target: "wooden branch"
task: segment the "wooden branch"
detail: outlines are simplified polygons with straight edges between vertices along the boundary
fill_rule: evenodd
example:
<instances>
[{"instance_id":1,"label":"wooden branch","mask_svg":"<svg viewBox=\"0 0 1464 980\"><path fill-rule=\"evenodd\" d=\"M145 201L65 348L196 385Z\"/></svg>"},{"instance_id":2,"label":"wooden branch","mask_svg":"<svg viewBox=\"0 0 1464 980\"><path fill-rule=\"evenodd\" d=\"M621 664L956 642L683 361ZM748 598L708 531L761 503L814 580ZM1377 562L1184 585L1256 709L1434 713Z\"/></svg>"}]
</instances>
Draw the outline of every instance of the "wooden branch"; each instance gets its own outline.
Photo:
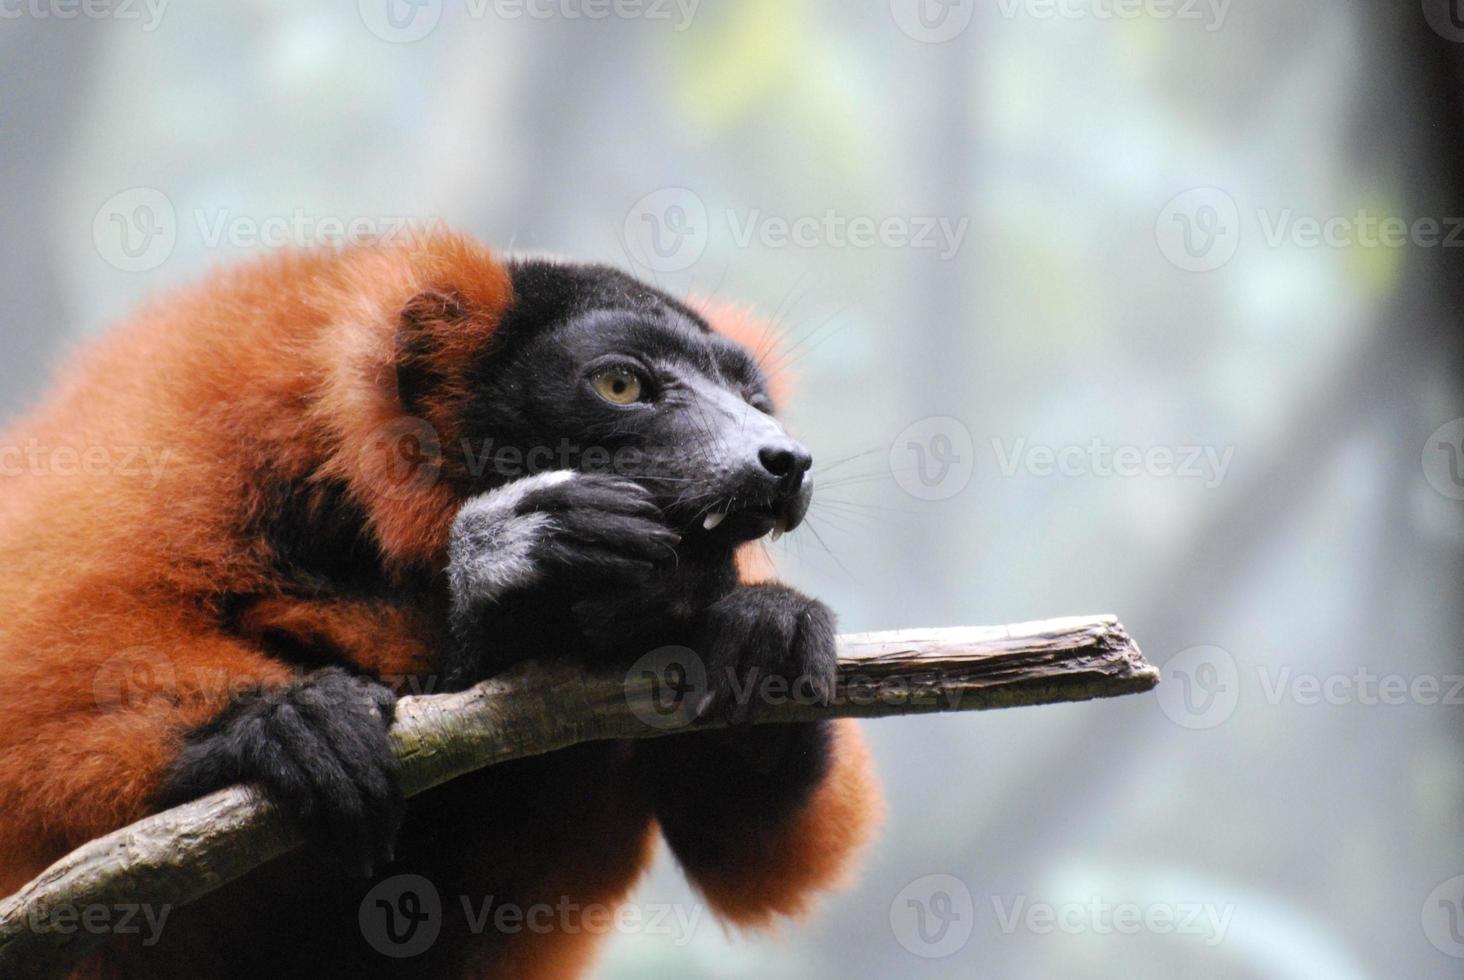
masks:
<instances>
[{"instance_id":1,"label":"wooden branch","mask_svg":"<svg viewBox=\"0 0 1464 980\"><path fill-rule=\"evenodd\" d=\"M1109 697L1149 690L1158 682L1158 671L1146 662L1121 625L1111 616L1040 621L1003 627L923 629L841 636L838 691L831 705L821 705L769 684L759 690L759 723L988 709ZM64 977L107 934L80 928L80 910L146 904L155 912L189 903L296 847L302 840L268 804L247 788L234 787L148 818L78 848L0 904L0 976L14 980ZM694 653L670 648L642 659L631 671L593 672L564 663L531 664L460 693L402 698L391 737L402 767L404 789L409 797L486 766L595 740L650 737L717 725L714 720L689 721L689 705L703 680Z\"/></svg>"}]
</instances>

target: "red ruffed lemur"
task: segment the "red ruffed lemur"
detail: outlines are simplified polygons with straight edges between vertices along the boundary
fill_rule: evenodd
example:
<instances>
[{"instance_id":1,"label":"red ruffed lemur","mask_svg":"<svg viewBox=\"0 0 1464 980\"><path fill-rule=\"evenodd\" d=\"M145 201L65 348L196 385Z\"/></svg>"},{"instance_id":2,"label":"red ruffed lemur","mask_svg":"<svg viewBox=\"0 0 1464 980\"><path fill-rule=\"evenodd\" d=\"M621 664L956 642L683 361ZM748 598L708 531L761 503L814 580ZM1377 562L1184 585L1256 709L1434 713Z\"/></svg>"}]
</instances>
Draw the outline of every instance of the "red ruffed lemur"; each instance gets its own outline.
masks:
<instances>
[{"instance_id":1,"label":"red ruffed lemur","mask_svg":"<svg viewBox=\"0 0 1464 980\"><path fill-rule=\"evenodd\" d=\"M100 978L571 977L588 968L598 930L563 926L502 931L469 914L486 899L503 906L619 904L649 862L658 830L708 904L728 922L755 927L804 911L813 892L838 883L876 818L878 791L857 729L845 723L752 726L582 746L488 768L404 802L386 737L401 680L416 689L459 689L545 651L628 664L661 645L689 646L707 662L708 706L742 723L757 705L733 694L751 668L828 693L834 669L834 618L821 602L737 570L750 542L798 526L811 502L810 454L775 419L752 320L726 308L694 308L611 268L537 260L500 260L472 239L437 229L400 244L292 254L237 268L156 304L79 354L52 394L2 441L30 454L0 477L0 891L13 891L71 848L151 813L234 783L252 784L304 830L311 845L171 914L154 945L113 937L75 975ZM425 877L442 897L440 936L418 956L386 957L363 937L360 907L375 883L405 873Z\"/></svg>"}]
</instances>

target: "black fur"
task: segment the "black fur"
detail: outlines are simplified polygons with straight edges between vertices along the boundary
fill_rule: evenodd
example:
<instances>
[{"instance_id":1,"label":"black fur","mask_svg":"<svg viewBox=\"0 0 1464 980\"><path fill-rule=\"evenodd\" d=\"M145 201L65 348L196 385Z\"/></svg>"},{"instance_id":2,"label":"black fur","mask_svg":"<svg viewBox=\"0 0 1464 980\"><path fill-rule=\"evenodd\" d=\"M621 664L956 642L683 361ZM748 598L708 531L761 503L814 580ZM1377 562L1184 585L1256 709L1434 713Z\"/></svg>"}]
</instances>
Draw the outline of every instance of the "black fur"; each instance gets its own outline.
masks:
<instances>
[{"instance_id":1,"label":"black fur","mask_svg":"<svg viewBox=\"0 0 1464 980\"><path fill-rule=\"evenodd\" d=\"M284 689L239 697L225 713L189 735L157 799L158 807L169 807L238 783L252 784L279 807L281 813L301 827L318 850L335 856L349 873L367 877L378 862L392 860L392 846L403 816L403 798L397 783L398 766L385 737L394 715L395 695L382 685L328 667Z\"/></svg>"},{"instance_id":2,"label":"black fur","mask_svg":"<svg viewBox=\"0 0 1464 980\"><path fill-rule=\"evenodd\" d=\"M783 586L738 585L733 554L738 543L766 532L780 515L795 526L808 506L807 453L768 419L767 384L748 351L710 332L700 318L672 299L611 269L531 263L514 267L518 304L502 328L504 338L480 364L472 428L521 458L536 445L635 450L633 465L591 465L582 454L555 461L589 473L525 497L515 514L542 513L552 522L539 551L544 573L522 591L481 603L459 602L450 683L463 684L550 649L627 662L661 645L687 645L703 659L709 685L698 706L742 727L768 697L805 697L825 702L832 692L835 663L833 614L822 604ZM673 848L699 849L748 812L780 813L802 801L827 766L828 732L824 725L742 728L732 735L690 735L652 740L643 751L656 805ZM587 373L606 362L633 366L649 393L644 406L609 405L586 384ZM712 533L699 527L707 512L726 509L732 514ZM482 487L505 486L520 474L488 473Z\"/></svg>"},{"instance_id":3,"label":"black fur","mask_svg":"<svg viewBox=\"0 0 1464 980\"><path fill-rule=\"evenodd\" d=\"M239 781L257 785L348 870L423 873L448 891L512 895L515 882L486 878L468 853L474 839L508 840L548 859L579 844L576 813L615 813L626 829L652 813L681 858L713 863L731 835L785 815L807 798L829 767L828 725L750 726L767 695L828 698L834 671L834 617L823 604L782 586L738 584L734 551L781 522L795 528L809 507L808 454L771 419L765 380L749 352L712 332L692 310L654 289L606 267L518 262L511 268L516 301L470 373L474 395L462 428L479 462L466 489L470 498L554 469L576 474L523 495L505 519L539 516L532 554L537 574L490 600L452 586L471 581L474 542L493 542L501 529L458 522L453 568L427 571L421 583L389 582L359 509L340 485L290 484L260 531L280 567L282 590L320 596L381 597L403 588L429 590L455 638L440 667L448 687L462 687L546 651L628 665L657 646L686 645L703 658L709 683L697 706L737 725L730 730L588 746L492 768L417 798L404 810L385 736L395 702L386 688L335 669L318 670L288 689L243 701L189 737L158 803L175 803ZM350 920L362 891L342 878L275 862L194 913L226 934L243 888L285 889L290 901L262 910L264 929L230 975L250 975L249 956L267 964L279 944L353 932ZM419 964L384 962L358 943L323 951L319 976L440 975L446 942ZM645 402L616 406L597 394L590 379L606 365L625 366L643 379ZM409 363L397 378L407 408L436 382ZM633 830L623 844L595 860L633 862ZM702 522L713 511L729 514L713 531ZM398 860L391 864L391 844L404 818ZM409 342L401 357L422 361ZM451 315L451 302L425 312Z\"/></svg>"},{"instance_id":4,"label":"black fur","mask_svg":"<svg viewBox=\"0 0 1464 980\"><path fill-rule=\"evenodd\" d=\"M368 532L365 510L351 497L343 480L312 481L302 479L274 484L268 498L271 502L270 513L262 515L256 530L270 548L279 578L289 591L305 594L370 597L381 595L385 590L382 553L375 539Z\"/></svg>"},{"instance_id":5,"label":"black fur","mask_svg":"<svg viewBox=\"0 0 1464 980\"><path fill-rule=\"evenodd\" d=\"M804 699L826 704L832 695L836 665L834 618L826 606L784 586L742 584L714 603L699 619L700 643L694 648L704 655L708 683L701 708L721 715L737 727L650 740L642 746L655 811L668 844L680 859L704 866L720 864L729 841L728 831L776 824L804 801L828 770L831 727L826 723L741 727L774 699Z\"/></svg>"},{"instance_id":6,"label":"black fur","mask_svg":"<svg viewBox=\"0 0 1464 980\"><path fill-rule=\"evenodd\" d=\"M652 739L638 747L654 810L666 842L679 859L703 867L723 865L736 832L764 826L776 826L806 800L828 770L831 747L831 727L821 723L758 726L748 729L716 730Z\"/></svg>"}]
</instances>

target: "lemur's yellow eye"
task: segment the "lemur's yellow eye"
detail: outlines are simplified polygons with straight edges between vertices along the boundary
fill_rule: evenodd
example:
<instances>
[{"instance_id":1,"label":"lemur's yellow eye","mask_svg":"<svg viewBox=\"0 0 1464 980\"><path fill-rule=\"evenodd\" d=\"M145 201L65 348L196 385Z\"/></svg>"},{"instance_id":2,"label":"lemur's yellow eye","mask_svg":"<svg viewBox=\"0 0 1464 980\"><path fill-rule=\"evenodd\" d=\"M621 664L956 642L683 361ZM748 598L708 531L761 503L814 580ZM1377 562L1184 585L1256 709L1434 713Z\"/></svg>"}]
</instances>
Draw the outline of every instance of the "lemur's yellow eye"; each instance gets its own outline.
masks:
<instances>
[{"instance_id":1,"label":"lemur's yellow eye","mask_svg":"<svg viewBox=\"0 0 1464 980\"><path fill-rule=\"evenodd\" d=\"M612 368L595 374L591 380L596 392L607 401L620 405L630 404L640 400L642 392L641 381L633 372L619 368Z\"/></svg>"}]
</instances>

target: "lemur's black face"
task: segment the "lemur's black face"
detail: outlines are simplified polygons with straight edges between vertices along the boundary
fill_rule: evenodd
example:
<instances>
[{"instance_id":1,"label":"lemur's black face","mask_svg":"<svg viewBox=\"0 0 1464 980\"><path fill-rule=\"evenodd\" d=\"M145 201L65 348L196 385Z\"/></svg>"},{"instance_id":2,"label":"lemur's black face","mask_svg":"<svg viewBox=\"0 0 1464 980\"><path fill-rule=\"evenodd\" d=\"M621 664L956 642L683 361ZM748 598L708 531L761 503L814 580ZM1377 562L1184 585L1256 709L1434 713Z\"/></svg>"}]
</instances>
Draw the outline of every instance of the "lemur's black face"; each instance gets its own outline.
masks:
<instances>
[{"instance_id":1,"label":"lemur's black face","mask_svg":"<svg viewBox=\"0 0 1464 980\"><path fill-rule=\"evenodd\" d=\"M516 301L476 379L480 396L469 426L485 466L482 483L488 487L522 475L563 468L615 473L630 478L651 492L673 525L687 534L729 544L790 530L802 522L811 498L810 455L774 418L765 379L750 351L712 332L700 317L670 297L610 268L533 261L512 265Z\"/></svg>"}]
</instances>

